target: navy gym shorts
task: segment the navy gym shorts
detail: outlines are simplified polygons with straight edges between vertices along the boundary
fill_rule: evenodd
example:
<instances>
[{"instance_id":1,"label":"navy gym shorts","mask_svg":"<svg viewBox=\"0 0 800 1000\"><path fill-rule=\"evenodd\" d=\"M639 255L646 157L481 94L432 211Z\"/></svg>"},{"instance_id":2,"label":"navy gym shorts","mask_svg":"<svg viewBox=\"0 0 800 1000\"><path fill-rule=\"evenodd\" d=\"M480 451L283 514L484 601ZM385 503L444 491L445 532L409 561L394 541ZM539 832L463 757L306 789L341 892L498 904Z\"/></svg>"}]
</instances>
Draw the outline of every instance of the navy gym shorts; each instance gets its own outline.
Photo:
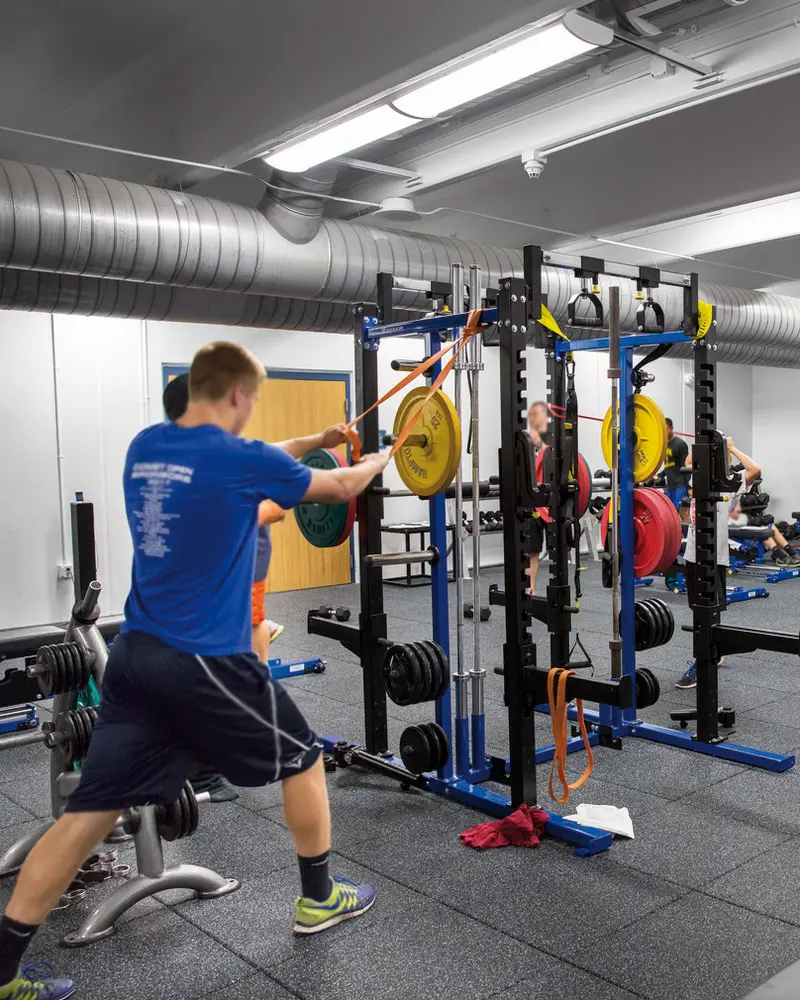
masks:
<instances>
[{"instance_id":1,"label":"navy gym shorts","mask_svg":"<svg viewBox=\"0 0 800 1000\"><path fill-rule=\"evenodd\" d=\"M144 633L123 633L113 642L103 683L101 705L88 756L83 763L80 784L68 799L67 812L110 811L139 805L169 803L178 797L188 776L199 766L217 771L235 785L255 787L279 781L308 769L318 759L323 747L283 687L270 677L268 668L252 653L223 657L204 657L179 651Z\"/></svg>"}]
</instances>

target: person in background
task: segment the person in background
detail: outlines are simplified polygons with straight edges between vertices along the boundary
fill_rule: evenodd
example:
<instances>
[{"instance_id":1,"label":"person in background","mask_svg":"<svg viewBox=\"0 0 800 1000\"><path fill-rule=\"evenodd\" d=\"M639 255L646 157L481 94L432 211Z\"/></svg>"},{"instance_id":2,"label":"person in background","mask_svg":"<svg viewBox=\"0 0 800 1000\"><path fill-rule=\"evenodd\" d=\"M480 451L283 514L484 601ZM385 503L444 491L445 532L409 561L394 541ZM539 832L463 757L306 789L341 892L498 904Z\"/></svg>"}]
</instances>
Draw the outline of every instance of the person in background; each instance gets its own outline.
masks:
<instances>
[{"instance_id":1,"label":"person in background","mask_svg":"<svg viewBox=\"0 0 800 1000\"><path fill-rule=\"evenodd\" d=\"M545 536L545 525L541 518L534 517L528 522L526 552L529 558L529 567L527 571L529 578L529 593L534 595L541 553L544 546ZM549 409L546 403L542 401L536 401L528 409L528 434L533 444L535 455L550 443Z\"/></svg>"},{"instance_id":2,"label":"person in background","mask_svg":"<svg viewBox=\"0 0 800 1000\"><path fill-rule=\"evenodd\" d=\"M779 566L788 567L795 567L800 566L800 553L793 549L780 531L772 524L772 537L763 540L764 547L769 551L771 560ZM741 509L741 496L735 509L730 512L729 527L748 527L748 517Z\"/></svg>"},{"instance_id":3,"label":"person in background","mask_svg":"<svg viewBox=\"0 0 800 1000\"><path fill-rule=\"evenodd\" d=\"M253 650L263 663L268 663L270 644L276 640L283 631L283 627L265 617L265 591L272 551L270 525L285 520L286 512L268 499L259 505L259 516L256 563L251 597L252 609Z\"/></svg>"},{"instance_id":4,"label":"person in background","mask_svg":"<svg viewBox=\"0 0 800 1000\"><path fill-rule=\"evenodd\" d=\"M729 538L728 526L730 514L740 505L741 494L760 476L761 468L753 459L736 448L732 438L727 437L728 467L730 469L731 457L735 457L743 467L742 482L737 491L728 498L717 503L716 522L717 546L717 595L720 606L725 607L727 600L727 578L730 567ZM696 602L696 516L695 501L693 497L690 507L690 513L685 552L685 573L689 606L693 607ZM684 673L675 686L680 689L690 689L696 687L697 681L696 660L690 660Z\"/></svg>"},{"instance_id":5,"label":"person in background","mask_svg":"<svg viewBox=\"0 0 800 1000\"><path fill-rule=\"evenodd\" d=\"M682 508L682 502L687 497L691 474L685 471L689 464L689 449L684 439L675 435L673 427L673 422L670 418L666 418L668 441L664 466L666 481L666 493L676 508L680 512Z\"/></svg>"}]
</instances>

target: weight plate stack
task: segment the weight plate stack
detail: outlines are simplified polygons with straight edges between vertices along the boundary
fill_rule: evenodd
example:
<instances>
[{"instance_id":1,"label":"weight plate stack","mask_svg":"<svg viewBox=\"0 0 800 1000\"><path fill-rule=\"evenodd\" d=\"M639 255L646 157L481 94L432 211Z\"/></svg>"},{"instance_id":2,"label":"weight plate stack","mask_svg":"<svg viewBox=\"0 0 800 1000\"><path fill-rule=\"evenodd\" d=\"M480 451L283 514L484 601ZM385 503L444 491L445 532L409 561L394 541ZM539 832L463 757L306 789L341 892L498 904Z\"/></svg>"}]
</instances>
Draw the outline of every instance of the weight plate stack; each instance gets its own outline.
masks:
<instances>
[{"instance_id":1,"label":"weight plate stack","mask_svg":"<svg viewBox=\"0 0 800 1000\"><path fill-rule=\"evenodd\" d=\"M430 641L395 643L386 650L383 666L383 675L386 692L391 701L402 707L434 700L442 695L448 690L450 682L450 668L446 655L439 645Z\"/></svg>"},{"instance_id":2,"label":"weight plate stack","mask_svg":"<svg viewBox=\"0 0 800 1000\"><path fill-rule=\"evenodd\" d=\"M443 729L437 723L424 723L407 727L402 733L400 743L400 754L404 765L413 775L440 770L449 759L450 751L446 735Z\"/></svg>"},{"instance_id":3,"label":"weight plate stack","mask_svg":"<svg viewBox=\"0 0 800 1000\"><path fill-rule=\"evenodd\" d=\"M36 662L38 684L42 694L46 697L76 692L87 686L95 659L95 654L77 643L68 642L41 646L38 650Z\"/></svg>"},{"instance_id":4,"label":"weight plate stack","mask_svg":"<svg viewBox=\"0 0 800 1000\"><path fill-rule=\"evenodd\" d=\"M660 599L655 598L635 602L635 647L637 651L641 651L658 647L666 644L673 638L675 625L674 617L668 605Z\"/></svg>"},{"instance_id":5,"label":"weight plate stack","mask_svg":"<svg viewBox=\"0 0 800 1000\"><path fill-rule=\"evenodd\" d=\"M199 822L199 812L197 799L191 786L187 781L178 798L171 803L159 806L156 812L156 818L159 834L163 839L169 842L190 837L196 832Z\"/></svg>"},{"instance_id":6,"label":"weight plate stack","mask_svg":"<svg viewBox=\"0 0 800 1000\"><path fill-rule=\"evenodd\" d=\"M65 766L70 767L84 759L88 753L92 735L97 716L96 709L89 709L71 710L59 714L53 724L53 730L48 736L46 743L50 749L58 748L63 755Z\"/></svg>"}]
</instances>

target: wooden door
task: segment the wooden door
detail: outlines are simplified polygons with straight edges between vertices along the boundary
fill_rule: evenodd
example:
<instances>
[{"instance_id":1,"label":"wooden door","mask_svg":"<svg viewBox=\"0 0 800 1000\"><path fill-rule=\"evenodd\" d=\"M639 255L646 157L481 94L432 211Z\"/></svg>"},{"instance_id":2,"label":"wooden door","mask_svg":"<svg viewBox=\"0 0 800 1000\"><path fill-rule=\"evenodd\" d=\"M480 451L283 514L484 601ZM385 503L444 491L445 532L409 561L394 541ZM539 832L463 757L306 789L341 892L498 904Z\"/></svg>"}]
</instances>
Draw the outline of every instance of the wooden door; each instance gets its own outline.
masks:
<instances>
[{"instance_id":1,"label":"wooden door","mask_svg":"<svg viewBox=\"0 0 800 1000\"><path fill-rule=\"evenodd\" d=\"M313 434L333 424L347 421L346 382L342 379L304 379L300 376L289 378L274 375L268 377L262 388L257 408L243 432L243 436L274 442ZM351 582L351 539L336 548L318 549L307 542L297 526L294 514L290 512L285 521L272 526L273 553L266 588L268 593L347 583ZM342 446L339 451L346 456L346 447Z\"/></svg>"}]
</instances>

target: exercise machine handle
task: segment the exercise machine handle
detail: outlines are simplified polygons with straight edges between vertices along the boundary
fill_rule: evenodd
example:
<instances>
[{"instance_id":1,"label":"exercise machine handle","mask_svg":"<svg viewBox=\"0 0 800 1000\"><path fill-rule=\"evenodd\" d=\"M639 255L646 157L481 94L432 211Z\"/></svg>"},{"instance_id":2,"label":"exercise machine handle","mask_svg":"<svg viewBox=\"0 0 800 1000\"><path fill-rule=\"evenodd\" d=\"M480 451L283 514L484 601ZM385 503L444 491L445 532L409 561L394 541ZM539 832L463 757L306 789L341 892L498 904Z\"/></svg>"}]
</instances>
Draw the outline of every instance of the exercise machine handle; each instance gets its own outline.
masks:
<instances>
[{"instance_id":1,"label":"exercise machine handle","mask_svg":"<svg viewBox=\"0 0 800 1000\"><path fill-rule=\"evenodd\" d=\"M88 616L92 614L97 606L101 589L101 584L97 581L91 581L87 589L79 609L79 613L83 616Z\"/></svg>"}]
</instances>

